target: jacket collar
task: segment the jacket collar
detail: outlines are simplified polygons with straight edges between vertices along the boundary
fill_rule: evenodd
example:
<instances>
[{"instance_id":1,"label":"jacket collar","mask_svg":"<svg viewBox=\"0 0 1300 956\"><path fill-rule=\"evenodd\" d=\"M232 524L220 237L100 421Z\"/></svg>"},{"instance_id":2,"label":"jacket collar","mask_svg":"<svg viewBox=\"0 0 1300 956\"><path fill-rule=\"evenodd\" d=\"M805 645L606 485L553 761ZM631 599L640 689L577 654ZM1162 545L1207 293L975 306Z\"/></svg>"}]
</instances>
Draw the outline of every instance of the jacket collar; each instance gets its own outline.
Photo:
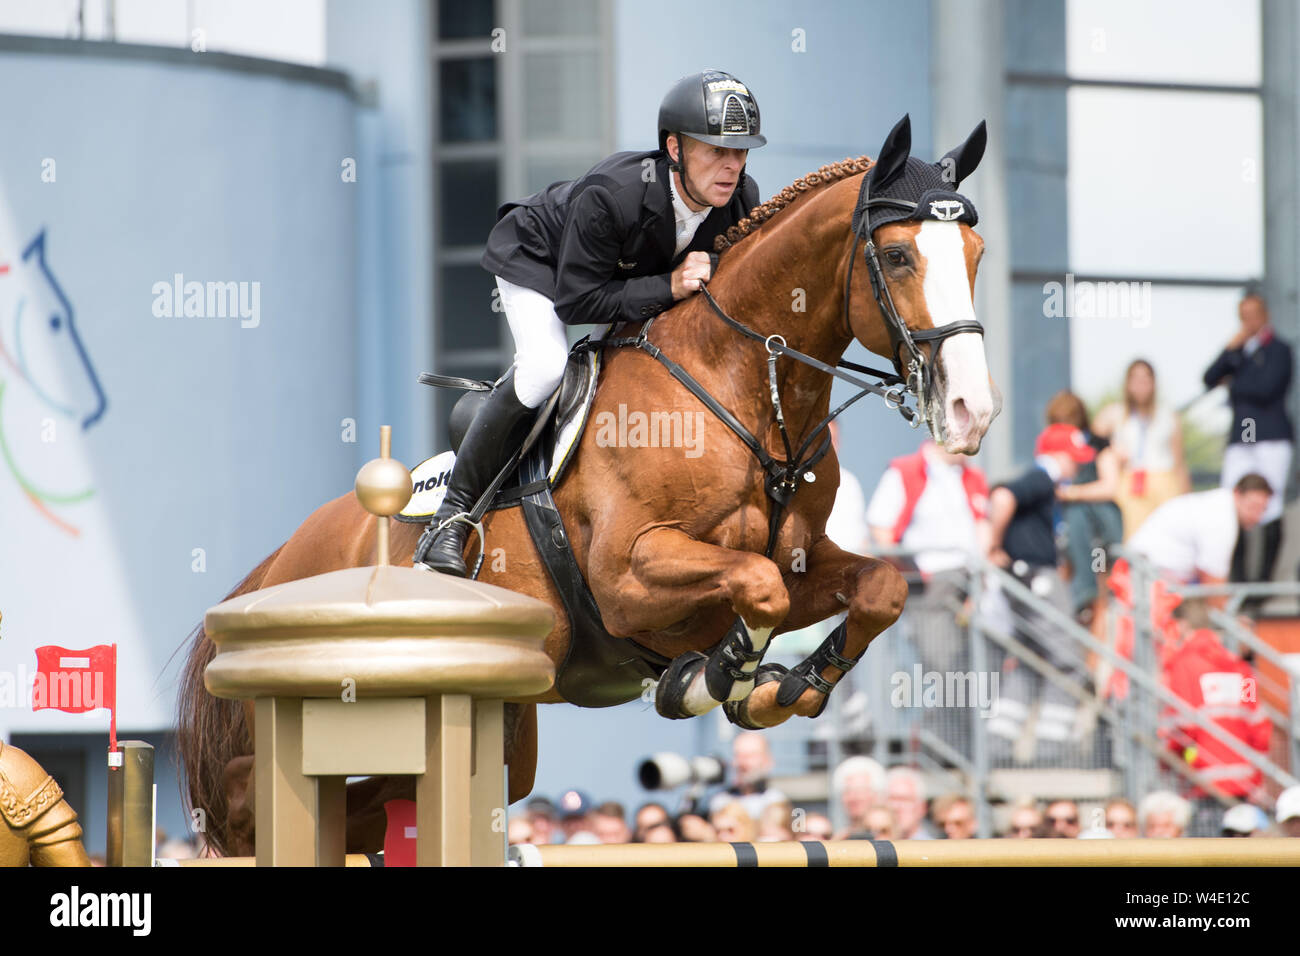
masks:
<instances>
[{"instance_id":1,"label":"jacket collar","mask_svg":"<svg viewBox=\"0 0 1300 956\"><path fill-rule=\"evenodd\" d=\"M652 228L656 246L665 251L665 258L671 260L676 240L675 218L673 213L668 179L671 175L668 165L668 158L665 152L659 151L651 155L655 158L655 179L647 183L642 205L643 210L642 221L644 226Z\"/></svg>"},{"instance_id":2,"label":"jacket collar","mask_svg":"<svg viewBox=\"0 0 1300 956\"><path fill-rule=\"evenodd\" d=\"M672 208L669 181L671 174L668 168L667 154L660 151L649 155L655 159L655 179L647 183L642 205L645 214L642 220L647 220L655 216L672 219Z\"/></svg>"}]
</instances>

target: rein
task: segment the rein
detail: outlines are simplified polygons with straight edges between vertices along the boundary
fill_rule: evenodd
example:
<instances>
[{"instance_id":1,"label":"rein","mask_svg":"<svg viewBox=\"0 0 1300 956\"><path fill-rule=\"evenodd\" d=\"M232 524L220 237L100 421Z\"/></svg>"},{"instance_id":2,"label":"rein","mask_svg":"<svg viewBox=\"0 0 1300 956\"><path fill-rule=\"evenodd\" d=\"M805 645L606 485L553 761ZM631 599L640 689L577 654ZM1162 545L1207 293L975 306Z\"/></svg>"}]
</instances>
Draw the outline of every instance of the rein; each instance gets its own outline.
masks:
<instances>
[{"instance_id":1,"label":"rein","mask_svg":"<svg viewBox=\"0 0 1300 956\"><path fill-rule=\"evenodd\" d=\"M868 394L878 394L914 428L930 418L928 406L933 378L931 370L944 339L956 334L985 331L979 321L965 320L926 330L910 330L895 307L871 235L869 210L875 207L893 207L916 213L919 204L907 200L870 196L870 175L864 173L854 216L844 299L844 324L850 337L851 280L858 243L864 243L863 254L876 302L889 333L894 374L841 360L835 367L788 346L781 334L763 335L728 315L701 280L700 291L716 316L745 337L763 343L768 355L769 396L786 455L784 464L769 455L761 442L694 377L647 339L656 316L644 321L637 335L589 342L587 347L632 347L653 357L727 425L753 453L766 474L765 490L773 502L765 557L772 557L782 516L801 480L815 481L812 469L829 451L832 442L827 428L839 415ZM776 368L778 356L786 356L861 389L830 412L795 450L786 427ZM872 383L843 371L843 367L877 377L881 383ZM928 362L916 343L935 343ZM916 397L917 409L904 405L907 392ZM825 432L819 447L810 453L813 443ZM900 353L906 352L906 372ZM716 270L717 254L710 255Z\"/></svg>"},{"instance_id":2,"label":"rein","mask_svg":"<svg viewBox=\"0 0 1300 956\"><path fill-rule=\"evenodd\" d=\"M764 344L768 353L769 393L786 453L784 464L772 457L754 435L693 376L647 339L656 316L647 320L635 336L589 341L586 347L630 347L646 353L658 361L739 437L754 455L766 474L765 491L774 503L770 519L768 540L764 555L770 559L775 548L781 518L801 479L812 483L815 479L811 470L830 451L831 439L827 430L830 423L867 394L879 394L890 408L895 408L915 428L921 423L916 411L903 404L905 398L899 377L853 363L841 362L842 366L877 376L890 387L868 382L788 346L780 335L764 336L734 319L723 310L702 281L700 290L716 315L742 335ZM777 358L782 354L859 387L860 391L831 411L795 450L786 427L776 371ZM817 448L809 454L812 444L822 432L826 432Z\"/></svg>"}]
</instances>

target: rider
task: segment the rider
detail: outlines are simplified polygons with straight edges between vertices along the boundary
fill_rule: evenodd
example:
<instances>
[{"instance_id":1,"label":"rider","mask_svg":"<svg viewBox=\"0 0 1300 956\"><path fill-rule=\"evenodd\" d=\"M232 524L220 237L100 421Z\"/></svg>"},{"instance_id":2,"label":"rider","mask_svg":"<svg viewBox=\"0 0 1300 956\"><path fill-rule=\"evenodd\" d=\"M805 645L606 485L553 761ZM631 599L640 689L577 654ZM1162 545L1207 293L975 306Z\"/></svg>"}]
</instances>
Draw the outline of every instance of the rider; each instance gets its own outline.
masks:
<instances>
[{"instance_id":1,"label":"rider","mask_svg":"<svg viewBox=\"0 0 1300 956\"><path fill-rule=\"evenodd\" d=\"M712 275L709 254L715 237L746 216L759 201L758 187L744 172L748 149L764 145L757 103L745 85L728 73L710 70L680 78L666 94L659 109L658 151L614 153L576 181L560 182L519 201L505 204L480 263L494 274L516 349L515 365L478 410L460 446L445 496L415 557L429 568L462 577L467 573L463 552L469 523L451 518L469 512L525 436L535 411L560 384L569 351L564 325L644 321L697 291Z\"/></svg>"}]
</instances>

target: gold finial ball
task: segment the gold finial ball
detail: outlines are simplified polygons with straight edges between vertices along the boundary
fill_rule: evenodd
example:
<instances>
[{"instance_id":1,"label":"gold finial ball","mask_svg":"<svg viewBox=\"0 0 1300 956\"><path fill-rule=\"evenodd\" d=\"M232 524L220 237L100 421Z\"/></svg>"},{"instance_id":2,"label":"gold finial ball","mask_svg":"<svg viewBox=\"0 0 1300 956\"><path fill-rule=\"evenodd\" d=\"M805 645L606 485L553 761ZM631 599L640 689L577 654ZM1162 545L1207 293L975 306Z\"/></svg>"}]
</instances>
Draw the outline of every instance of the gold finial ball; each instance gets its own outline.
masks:
<instances>
[{"instance_id":1,"label":"gold finial ball","mask_svg":"<svg viewBox=\"0 0 1300 956\"><path fill-rule=\"evenodd\" d=\"M392 516L401 511L412 497L412 483L409 471L398 460L391 458L377 458L366 463L358 472L355 484L356 495L364 508L372 514L379 516Z\"/></svg>"}]
</instances>

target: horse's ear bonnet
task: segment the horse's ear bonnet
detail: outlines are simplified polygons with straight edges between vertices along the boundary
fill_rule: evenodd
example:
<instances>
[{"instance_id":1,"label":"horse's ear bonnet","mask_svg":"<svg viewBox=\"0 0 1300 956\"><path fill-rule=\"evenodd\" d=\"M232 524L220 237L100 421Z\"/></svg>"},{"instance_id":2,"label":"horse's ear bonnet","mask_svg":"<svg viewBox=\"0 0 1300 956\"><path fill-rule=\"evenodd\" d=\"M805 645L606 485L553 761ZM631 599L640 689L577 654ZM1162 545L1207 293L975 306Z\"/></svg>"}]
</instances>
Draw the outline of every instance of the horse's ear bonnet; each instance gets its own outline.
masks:
<instances>
[{"instance_id":1,"label":"horse's ear bonnet","mask_svg":"<svg viewBox=\"0 0 1300 956\"><path fill-rule=\"evenodd\" d=\"M978 214L972 202L955 190L977 167L983 155L987 140L986 124L981 121L964 143L950 151L937 163L931 164L910 156L911 141L910 116L906 114L888 134L875 163L864 178L857 207L853 216L853 230L858 232L863 214L868 213L868 231L873 232L882 225L896 221L929 219L964 222L973 227L978 221ZM898 204L887 202L877 204L876 200L896 200Z\"/></svg>"}]
</instances>

